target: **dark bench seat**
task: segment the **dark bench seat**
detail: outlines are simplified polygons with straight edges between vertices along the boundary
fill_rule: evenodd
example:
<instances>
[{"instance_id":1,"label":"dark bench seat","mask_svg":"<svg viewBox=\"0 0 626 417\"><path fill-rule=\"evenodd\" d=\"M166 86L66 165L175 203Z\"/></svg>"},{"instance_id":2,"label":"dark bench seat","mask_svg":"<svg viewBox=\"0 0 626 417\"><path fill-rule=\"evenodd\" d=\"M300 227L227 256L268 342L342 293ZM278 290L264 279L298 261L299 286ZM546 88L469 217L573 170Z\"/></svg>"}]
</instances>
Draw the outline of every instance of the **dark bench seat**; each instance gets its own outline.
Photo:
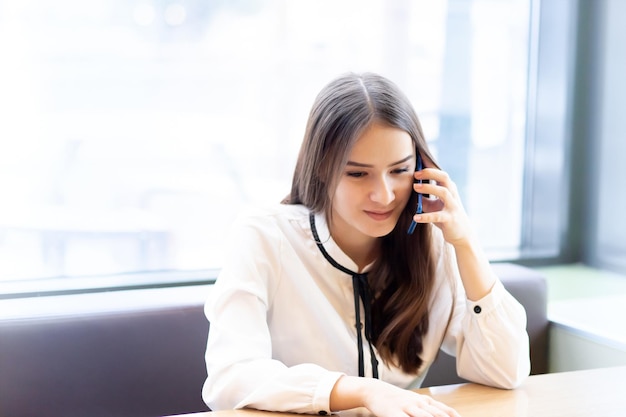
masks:
<instances>
[{"instance_id":1,"label":"dark bench seat","mask_svg":"<svg viewBox=\"0 0 626 417\"><path fill-rule=\"evenodd\" d=\"M0 301L0 416L21 417L43 416L56 417L152 417L208 410L201 399L201 388L206 376L204 357L208 325L203 313L203 303L211 286L154 289ZM541 275L529 269L510 264L495 264L497 271L506 287L527 309L533 373L547 372L547 348L546 283ZM453 359L442 354L431 369L424 385L438 385L458 382ZM135 302L145 298L148 302Z\"/></svg>"}]
</instances>

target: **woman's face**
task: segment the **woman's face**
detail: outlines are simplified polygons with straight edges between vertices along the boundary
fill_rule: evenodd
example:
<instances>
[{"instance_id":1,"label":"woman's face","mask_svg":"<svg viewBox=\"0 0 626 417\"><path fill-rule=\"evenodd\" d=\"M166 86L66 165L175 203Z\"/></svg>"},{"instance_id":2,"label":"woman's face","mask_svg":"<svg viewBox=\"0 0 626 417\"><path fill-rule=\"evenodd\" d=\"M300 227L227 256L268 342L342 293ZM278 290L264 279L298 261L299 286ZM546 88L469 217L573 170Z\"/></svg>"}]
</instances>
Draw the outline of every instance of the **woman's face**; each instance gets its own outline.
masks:
<instances>
[{"instance_id":1,"label":"woman's face","mask_svg":"<svg viewBox=\"0 0 626 417\"><path fill-rule=\"evenodd\" d=\"M389 234L395 226L411 195L416 159L413 141L406 131L373 122L364 132L354 145L349 155L348 161L342 173L333 197L331 231L335 239L356 243L363 242Z\"/></svg>"}]
</instances>

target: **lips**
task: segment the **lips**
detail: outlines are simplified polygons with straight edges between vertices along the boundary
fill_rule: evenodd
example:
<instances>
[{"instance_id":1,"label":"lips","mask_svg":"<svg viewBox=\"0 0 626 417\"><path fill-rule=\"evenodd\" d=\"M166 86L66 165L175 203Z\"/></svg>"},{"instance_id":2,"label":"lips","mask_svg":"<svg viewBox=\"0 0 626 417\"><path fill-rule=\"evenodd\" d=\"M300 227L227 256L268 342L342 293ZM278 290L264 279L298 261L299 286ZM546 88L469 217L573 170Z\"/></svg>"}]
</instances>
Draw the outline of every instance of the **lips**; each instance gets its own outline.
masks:
<instances>
[{"instance_id":1,"label":"lips","mask_svg":"<svg viewBox=\"0 0 626 417\"><path fill-rule=\"evenodd\" d=\"M393 210L385 211L367 211L366 209L365 213L371 218L377 221L381 221L389 219L392 215L393 214Z\"/></svg>"}]
</instances>

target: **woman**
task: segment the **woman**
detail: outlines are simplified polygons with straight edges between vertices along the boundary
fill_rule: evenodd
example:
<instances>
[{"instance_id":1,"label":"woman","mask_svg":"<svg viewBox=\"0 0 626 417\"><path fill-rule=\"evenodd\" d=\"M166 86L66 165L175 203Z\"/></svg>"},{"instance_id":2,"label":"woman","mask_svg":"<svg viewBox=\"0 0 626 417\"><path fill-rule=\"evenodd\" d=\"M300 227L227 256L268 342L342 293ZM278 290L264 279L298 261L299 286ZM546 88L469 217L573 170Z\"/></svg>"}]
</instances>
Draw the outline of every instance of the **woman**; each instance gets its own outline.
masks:
<instances>
[{"instance_id":1,"label":"woman","mask_svg":"<svg viewBox=\"0 0 626 417\"><path fill-rule=\"evenodd\" d=\"M290 193L281 205L240 218L231 237L231 249L205 308L211 325L206 354L208 377L203 390L204 401L213 409L248 407L267 410L323 414L363 406L377 416L458 416L452 408L404 388L418 387L440 348L456 357L459 376L479 383L505 388L515 388L529 373L529 351L525 311L495 276L473 233L452 180L436 164L429 151L417 117L409 101L393 83L380 76L368 73L343 75L322 89L311 110Z\"/></svg>"}]
</instances>

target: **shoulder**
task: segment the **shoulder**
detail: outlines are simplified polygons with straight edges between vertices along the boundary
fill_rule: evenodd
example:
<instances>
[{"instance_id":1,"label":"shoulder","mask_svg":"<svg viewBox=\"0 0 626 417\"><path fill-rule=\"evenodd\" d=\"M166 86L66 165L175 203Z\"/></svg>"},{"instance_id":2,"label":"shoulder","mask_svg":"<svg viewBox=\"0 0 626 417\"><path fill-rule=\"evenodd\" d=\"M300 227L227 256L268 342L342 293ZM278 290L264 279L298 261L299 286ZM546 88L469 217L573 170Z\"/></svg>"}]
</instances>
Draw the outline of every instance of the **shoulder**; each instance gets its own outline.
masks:
<instances>
[{"instance_id":1,"label":"shoulder","mask_svg":"<svg viewBox=\"0 0 626 417\"><path fill-rule=\"evenodd\" d=\"M308 209L302 206L277 204L270 206L262 206L250 207L236 215L235 219L224 239L224 260L223 265L228 266L227 270L240 270L247 265L251 268L256 268L260 262L269 265L279 265L285 246L292 240L292 235L300 233L298 223L294 226L294 219L299 220L308 217Z\"/></svg>"},{"instance_id":2,"label":"shoulder","mask_svg":"<svg viewBox=\"0 0 626 417\"><path fill-rule=\"evenodd\" d=\"M286 234L290 234L293 229L300 229L307 224L309 211L307 207L300 205L296 205L276 204L271 206L261 206L249 208L242 212L237 216L233 225L232 234L239 239L247 237L251 235L260 235L269 238L273 236L276 237Z\"/></svg>"},{"instance_id":3,"label":"shoulder","mask_svg":"<svg viewBox=\"0 0 626 417\"><path fill-rule=\"evenodd\" d=\"M244 225L255 225L261 227L265 226L278 225L283 223L300 222L304 219L308 219L309 210L305 206L299 205L276 204L271 206L259 206L247 209L239 214L235 220L235 224Z\"/></svg>"}]
</instances>

